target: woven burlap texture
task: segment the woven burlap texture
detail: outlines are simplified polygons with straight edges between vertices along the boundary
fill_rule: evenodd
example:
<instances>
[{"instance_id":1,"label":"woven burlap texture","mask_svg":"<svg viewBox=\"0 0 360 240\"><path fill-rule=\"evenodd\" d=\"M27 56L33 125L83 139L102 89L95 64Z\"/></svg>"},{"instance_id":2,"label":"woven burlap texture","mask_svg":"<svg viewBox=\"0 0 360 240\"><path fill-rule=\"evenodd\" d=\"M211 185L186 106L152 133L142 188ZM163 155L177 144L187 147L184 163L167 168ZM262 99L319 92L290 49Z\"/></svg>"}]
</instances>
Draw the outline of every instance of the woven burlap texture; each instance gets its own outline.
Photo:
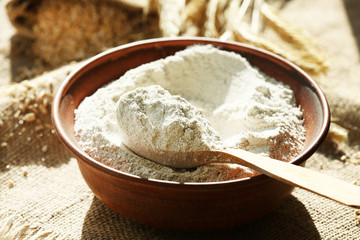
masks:
<instances>
[{"instance_id":1,"label":"woven burlap texture","mask_svg":"<svg viewBox=\"0 0 360 240\"><path fill-rule=\"evenodd\" d=\"M297 188L287 200L275 211L256 221L234 229L212 232L190 233L166 231L136 223L112 211L98 200L88 188L78 169L76 161L59 141L51 126L50 107L44 99L51 100L51 96L69 72L75 69L80 64L71 64L31 80L14 85L0 87L0 239L360 239L360 225L354 209ZM332 56L333 61L327 77L317 79L328 99L334 121L350 131L348 140L337 145L329 138L307 163L308 167L345 180L349 182L360 183L360 165L352 163L359 149L360 129L360 101L356 98L360 83L357 76L360 76L359 47L360 30L353 13L356 9L360 10L359 5L356 1L301 1L290 2L283 11L291 19L305 26L327 45L332 45L328 49ZM311 17L322 15L318 22L313 22ZM35 115L25 115L35 111Z\"/></svg>"}]
</instances>

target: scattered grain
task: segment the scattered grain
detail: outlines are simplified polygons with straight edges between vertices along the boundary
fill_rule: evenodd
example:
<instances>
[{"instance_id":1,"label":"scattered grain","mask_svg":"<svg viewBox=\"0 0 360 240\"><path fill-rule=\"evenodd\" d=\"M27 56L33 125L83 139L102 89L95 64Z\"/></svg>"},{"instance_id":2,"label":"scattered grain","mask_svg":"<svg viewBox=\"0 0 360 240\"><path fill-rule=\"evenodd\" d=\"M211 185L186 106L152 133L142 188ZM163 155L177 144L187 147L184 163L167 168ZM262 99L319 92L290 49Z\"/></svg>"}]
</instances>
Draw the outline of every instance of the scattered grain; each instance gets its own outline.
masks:
<instances>
[{"instance_id":1,"label":"scattered grain","mask_svg":"<svg viewBox=\"0 0 360 240\"><path fill-rule=\"evenodd\" d=\"M360 209L356 209L358 210L355 210L355 220L358 220L360 224Z\"/></svg>"},{"instance_id":2,"label":"scattered grain","mask_svg":"<svg viewBox=\"0 0 360 240\"><path fill-rule=\"evenodd\" d=\"M347 141L348 141L348 136L349 130L333 122L331 122L330 128L328 133L327 138L337 144L343 143Z\"/></svg>"},{"instance_id":3,"label":"scattered grain","mask_svg":"<svg viewBox=\"0 0 360 240\"><path fill-rule=\"evenodd\" d=\"M38 92L37 97L39 101L43 101L43 99L44 99L46 95L46 91L43 89L42 89Z\"/></svg>"},{"instance_id":4,"label":"scattered grain","mask_svg":"<svg viewBox=\"0 0 360 240\"><path fill-rule=\"evenodd\" d=\"M43 124L46 125L44 126L50 130L53 130L54 129L52 125L48 123Z\"/></svg>"},{"instance_id":5,"label":"scattered grain","mask_svg":"<svg viewBox=\"0 0 360 240\"><path fill-rule=\"evenodd\" d=\"M351 161L351 163L356 165L360 165L360 159L351 159L350 163Z\"/></svg>"},{"instance_id":6,"label":"scattered grain","mask_svg":"<svg viewBox=\"0 0 360 240\"><path fill-rule=\"evenodd\" d=\"M35 132L38 132L44 129L44 126L42 125L37 125L35 128Z\"/></svg>"},{"instance_id":7,"label":"scattered grain","mask_svg":"<svg viewBox=\"0 0 360 240\"><path fill-rule=\"evenodd\" d=\"M360 151L359 151L355 153L354 152L353 157L356 159L360 159Z\"/></svg>"},{"instance_id":8,"label":"scattered grain","mask_svg":"<svg viewBox=\"0 0 360 240\"><path fill-rule=\"evenodd\" d=\"M347 160L347 156L346 155L342 155L340 158L341 161L346 161Z\"/></svg>"},{"instance_id":9,"label":"scattered grain","mask_svg":"<svg viewBox=\"0 0 360 240\"><path fill-rule=\"evenodd\" d=\"M43 103L44 107L47 107L49 105L50 101L49 99L52 99L52 96L48 95L50 97L44 98L42 101L42 105Z\"/></svg>"},{"instance_id":10,"label":"scattered grain","mask_svg":"<svg viewBox=\"0 0 360 240\"><path fill-rule=\"evenodd\" d=\"M21 107L19 107L23 113L24 112L25 112L30 104L31 100L30 98L26 97L24 101L24 104L21 104Z\"/></svg>"},{"instance_id":11,"label":"scattered grain","mask_svg":"<svg viewBox=\"0 0 360 240\"><path fill-rule=\"evenodd\" d=\"M27 108L27 110L33 112L33 113L37 113L40 111L36 108L38 107L34 104L35 105L29 105Z\"/></svg>"},{"instance_id":12,"label":"scattered grain","mask_svg":"<svg viewBox=\"0 0 360 240\"><path fill-rule=\"evenodd\" d=\"M19 118L20 114L21 114L21 110L17 110L14 115L14 118L17 118L15 119Z\"/></svg>"},{"instance_id":13,"label":"scattered grain","mask_svg":"<svg viewBox=\"0 0 360 240\"><path fill-rule=\"evenodd\" d=\"M36 120L36 114L32 112L33 113L28 113L23 116L22 119L27 122L32 122Z\"/></svg>"},{"instance_id":14,"label":"scattered grain","mask_svg":"<svg viewBox=\"0 0 360 240\"><path fill-rule=\"evenodd\" d=\"M46 151L47 153L48 147L47 145L43 145L41 149L41 151L45 153Z\"/></svg>"},{"instance_id":15,"label":"scattered grain","mask_svg":"<svg viewBox=\"0 0 360 240\"><path fill-rule=\"evenodd\" d=\"M8 188L13 188L14 186L14 182L10 180L8 182Z\"/></svg>"},{"instance_id":16,"label":"scattered grain","mask_svg":"<svg viewBox=\"0 0 360 240\"><path fill-rule=\"evenodd\" d=\"M24 82L23 86L27 89L25 90L32 90L33 88L31 85L30 86L28 82Z\"/></svg>"},{"instance_id":17,"label":"scattered grain","mask_svg":"<svg viewBox=\"0 0 360 240\"><path fill-rule=\"evenodd\" d=\"M37 125L35 128L35 132L38 132L44 129L44 126L42 125Z\"/></svg>"},{"instance_id":18,"label":"scattered grain","mask_svg":"<svg viewBox=\"0 0 360 240\"><path fill-rule=\"evenodd\" d=\"M45 105L40 105L39 108L40 112L45 115L48 114L48 111Z\"/></svg>"},{"instance_id":19,"label":"scattered grain","mask_svg":"<svg viewBox=\"0 0 360 240\"><path fill-rule=\"evenodd\" d=\"M2 142L1 145L1 147L5 147L4 148L8 146L8 143L6 142Z\"/></svg>"}]
</instances>

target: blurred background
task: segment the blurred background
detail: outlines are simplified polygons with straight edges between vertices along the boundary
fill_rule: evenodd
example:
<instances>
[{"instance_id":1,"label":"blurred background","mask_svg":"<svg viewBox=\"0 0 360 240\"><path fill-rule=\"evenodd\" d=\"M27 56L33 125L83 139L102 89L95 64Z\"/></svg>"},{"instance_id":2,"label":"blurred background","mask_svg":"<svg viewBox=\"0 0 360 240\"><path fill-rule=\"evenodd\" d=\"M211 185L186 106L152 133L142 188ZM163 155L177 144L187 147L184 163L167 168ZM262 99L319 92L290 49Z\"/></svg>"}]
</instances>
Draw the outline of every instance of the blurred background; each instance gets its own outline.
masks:
<instances>
[{"instance_id":1,"label":"blurred background","mask_svg":"<svg viewBox=\"0 0 360 240\"><path fill-rule=\"evenodd\" d=\"M133 41L157 37L190 36L205 36L248 43L276 53L294 62L318 79L327 76L325 87L337 85L340 78L354 79L351 83L358 91L360 84L356 84L356 76L360 75L359 57L360 13L360 2L356 0L317 0L313 1L309 0L190 0L102 0L79 1L71 0L49 1L43 0L0 0L0 85L32 78L38 75L74 61L81 61L109 48ZM349 90L349 86L340 87L341 91Z\"/></svg>"}]
</instances>

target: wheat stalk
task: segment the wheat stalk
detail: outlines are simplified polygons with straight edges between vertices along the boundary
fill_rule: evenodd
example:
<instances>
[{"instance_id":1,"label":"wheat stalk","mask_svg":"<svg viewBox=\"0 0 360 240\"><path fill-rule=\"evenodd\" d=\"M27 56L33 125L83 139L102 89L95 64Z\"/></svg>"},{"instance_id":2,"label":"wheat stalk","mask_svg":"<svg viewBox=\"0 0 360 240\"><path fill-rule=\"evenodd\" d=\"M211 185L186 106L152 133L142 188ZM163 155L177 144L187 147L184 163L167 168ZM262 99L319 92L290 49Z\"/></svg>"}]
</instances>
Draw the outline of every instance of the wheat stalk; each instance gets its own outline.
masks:
<instances>
[{"instance_id":1,"label":"wheat stalk","mask_svg":"<svg viewBox=\"0 0 360 240\"><path fill-rule=\"evenodd\" d=\"M185 11L185 19L183 24L181 28L182 30L181 35L188 35L201 36L202 34L203 28L202 30L205 20L205 13L208 2L208 0L191 0L186 4Z\"/></svg>"},{"instance_id":2,"label":"wheat stalk","mask_svg":"<svg viewBox=\"0 0 360 240\"><path fill-rule=\"evenodd\" d=\"M271 8L268 4L264 3L261 8L261 13L263 14L264 18L270 28L271 27L285 42L289 42L292 47L293 51L293 55L296 55L298 59L296 61L307 68L307 70L315 74L325 73L328 69L328 56L316 46L313 39L309 36L301 29L291 24L279 16L274 9Z\"/></svg>"},{"instance_id":3,"label":"wheat stalk","mask_svg":"<svg viewBox=\"0 0 360 240\"><path fill-rule=\"evenodd\" d=\"M180 35L181 27L183 24L184 20L185 4L185 0L158 0L159 18L159 25L161 30L164 37L171 37L178 36Z\"/></svg>"},{"instance_id":4,"label":"wheat stalk","mask_svg":"<svg viewBox=\"0 0 360 240\"><path fill-rule=\"evenodd\" d=\"M216 28L216 15L217 7L219 0L210 0L207 7L206 16L206 20L204 26L204 36L209 37L218 37L219 35L219 34Z\"/></svg>"}]
</instances>

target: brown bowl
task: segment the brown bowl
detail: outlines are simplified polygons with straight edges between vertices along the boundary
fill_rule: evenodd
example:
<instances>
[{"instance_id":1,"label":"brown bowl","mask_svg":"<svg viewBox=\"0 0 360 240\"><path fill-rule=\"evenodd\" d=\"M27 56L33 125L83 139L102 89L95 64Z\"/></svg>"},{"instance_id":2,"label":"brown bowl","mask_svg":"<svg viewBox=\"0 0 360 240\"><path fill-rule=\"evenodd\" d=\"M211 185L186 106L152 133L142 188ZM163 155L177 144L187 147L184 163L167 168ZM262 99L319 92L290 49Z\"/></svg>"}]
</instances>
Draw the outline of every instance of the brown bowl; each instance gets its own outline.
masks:
<instances>
[{"instance_id":1,"label":"brown bowl","mask_svg":"<svg viewBox=\"0 0 360 240\"><path fill-rule=\"evenodd\" d=\"M172 55L176 52L194 44L211 44L222 49L239 53L264 72L272 77L289 85L295 93L297 104L301 105L305 124L306 136L305 146L301 153L291 163L304 166L305 161L311 156L323 141L329 128L330 116L328 105L324 96L317 84L301 69L285 60L269 52L242 44L206 38L178 38L176 39L156 39L137 42L113 48L92 58L78 69L70 74L60 88L54 99L52 116L54 125L61 140L67 148L78 160L78 165L85 180L97 198L118 213L139 222L165 229L190 231L223 229L237 226L261 217L277 208L291 193L293 187L263 175L247 178L222 182L198 183L181 183L141 178L109 167L95 160L86 154L79 146L74 135L74 110L85 97L90 95L105 84L122 76L125 72L142 64Z\"/></svg>"}]
</instances>

